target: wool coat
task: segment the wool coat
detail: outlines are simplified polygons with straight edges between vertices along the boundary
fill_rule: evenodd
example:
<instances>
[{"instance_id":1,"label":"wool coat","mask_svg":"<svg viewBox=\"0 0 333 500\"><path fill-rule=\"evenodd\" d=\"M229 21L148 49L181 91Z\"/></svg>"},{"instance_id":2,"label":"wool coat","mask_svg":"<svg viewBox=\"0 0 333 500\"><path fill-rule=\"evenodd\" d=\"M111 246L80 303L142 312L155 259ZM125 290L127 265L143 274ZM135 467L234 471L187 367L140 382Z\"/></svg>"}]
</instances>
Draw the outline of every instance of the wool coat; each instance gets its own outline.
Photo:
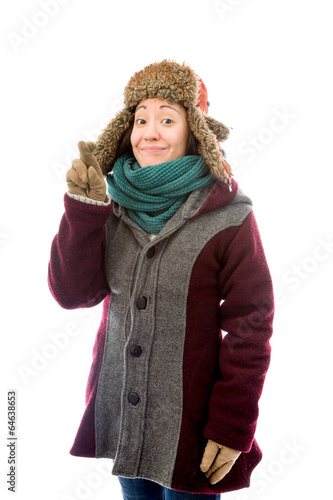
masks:
<instances>
[{"instance_id":1,"label":"wool coat","mask_svg":"<svg viewBox=\"0 0 333 500\"><path fill-rule=\"evenodd\" d=\"M70 453L76 456L114 459L112 474L132 478L146 478L169 488L194 493L216 494L249 486L251 473L263 456L254 436L258 415L258 404L270 359L270 342L274 310L272 282L250 199L240 190L236 181L232 179L232 191L221 181L215 180L210 184L193 192L154 239L129 218L126 209L113 202L107 206L88 204L65 195L65 212L52 244L48 278L51 292L61 306L68 309L91 307L104 300L103 314L93 349L93 357L86 392L86 408ZM229 473L218 484L212 485L200 470L200 462L208 439L242 452Z\"/></svg>"}]
</instances>

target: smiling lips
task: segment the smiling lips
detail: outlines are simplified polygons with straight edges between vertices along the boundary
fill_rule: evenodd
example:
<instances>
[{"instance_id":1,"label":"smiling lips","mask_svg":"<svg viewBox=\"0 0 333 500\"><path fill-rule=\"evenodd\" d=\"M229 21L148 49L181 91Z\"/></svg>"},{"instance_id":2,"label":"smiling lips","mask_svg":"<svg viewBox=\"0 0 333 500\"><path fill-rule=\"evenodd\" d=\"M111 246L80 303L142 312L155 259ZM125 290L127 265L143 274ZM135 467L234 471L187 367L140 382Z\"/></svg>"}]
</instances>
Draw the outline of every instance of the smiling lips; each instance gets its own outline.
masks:
<instances>
[{"instance_id":1,"label":"smiling lips","mask_svg":"<svg viewBox=\"0 0 333 500\"><path fill-rule=\"evenodd\" d=\"M162 147L152 146L150 147L145 147L141 149L141 151L151 153L157 153L165 150L167 148Z\"/></svg>"}]
</instances>

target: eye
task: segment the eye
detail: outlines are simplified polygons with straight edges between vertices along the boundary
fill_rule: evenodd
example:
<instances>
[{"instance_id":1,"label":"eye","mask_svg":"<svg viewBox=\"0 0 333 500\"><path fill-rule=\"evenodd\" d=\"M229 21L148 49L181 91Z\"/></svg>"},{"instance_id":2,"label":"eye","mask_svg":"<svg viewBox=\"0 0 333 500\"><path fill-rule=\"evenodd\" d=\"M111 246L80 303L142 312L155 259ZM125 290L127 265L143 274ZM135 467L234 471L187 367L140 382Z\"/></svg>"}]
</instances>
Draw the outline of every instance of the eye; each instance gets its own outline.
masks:
<instances>
[{"instance_id":1,"label":"eye","mask_svg":"<svg viewBox=\"0 0 333 500\"><path fill-rule=\"evenodd\" d=\"M166 124L170 124L173 123L173 120L169 119L170 118L166 118L161 121Z\"/></svg>"},{"instance_id":2,"label":"eye","mask_svg":"<svg viewBox=\"0 0 333 500\"><path fill-rule=\"evenodd\" d=\"M142 125L146 123L144 119L140 118L136 120L136 124L138 125Z\"/></svg>"}]
</instances>

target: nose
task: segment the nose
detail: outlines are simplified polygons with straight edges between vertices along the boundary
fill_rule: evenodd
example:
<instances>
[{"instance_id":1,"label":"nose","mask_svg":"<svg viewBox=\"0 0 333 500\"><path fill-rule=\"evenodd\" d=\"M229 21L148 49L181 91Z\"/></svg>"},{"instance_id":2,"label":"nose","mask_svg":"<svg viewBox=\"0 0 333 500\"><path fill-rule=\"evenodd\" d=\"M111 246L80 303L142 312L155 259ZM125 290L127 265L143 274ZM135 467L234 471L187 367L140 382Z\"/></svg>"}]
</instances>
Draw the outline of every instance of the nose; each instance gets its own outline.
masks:
<instances>
[{"instance_id":1,"label":"nose","mask_svg":"<svg viewBox=\"0 0 333 500\"><path fill-rule=\"evenodd\" d=\"M151 120L147 125L145 128L144 133L144 139L147 141L151 141L158 140L159 138L159 133L155 123L154 120Z\"/></svg>"}]
</instances>

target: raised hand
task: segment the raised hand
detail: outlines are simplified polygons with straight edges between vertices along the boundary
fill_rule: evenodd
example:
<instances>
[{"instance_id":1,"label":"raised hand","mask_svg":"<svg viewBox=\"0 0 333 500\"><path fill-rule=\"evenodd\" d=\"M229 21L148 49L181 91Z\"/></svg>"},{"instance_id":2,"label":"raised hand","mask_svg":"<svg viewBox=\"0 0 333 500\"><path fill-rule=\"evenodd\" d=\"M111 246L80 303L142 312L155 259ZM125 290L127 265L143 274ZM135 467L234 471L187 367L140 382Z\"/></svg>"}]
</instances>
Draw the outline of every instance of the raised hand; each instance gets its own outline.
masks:
<instances>
[{"instance_id":1,"label":"raised hand","mask_svg":"<svg viewBox=\"0 0 333 500\"><path fill-rule=\"evenodd\" d=\"M97 160L93 154L95 147L95 143L91 142L80 141L78 144L80 158L72 161L72 166L68 171L66 177L69 192L75 194L95 200L104 202L106 198L106 185L103 174Z\"/></svg>"}]
</instances>

